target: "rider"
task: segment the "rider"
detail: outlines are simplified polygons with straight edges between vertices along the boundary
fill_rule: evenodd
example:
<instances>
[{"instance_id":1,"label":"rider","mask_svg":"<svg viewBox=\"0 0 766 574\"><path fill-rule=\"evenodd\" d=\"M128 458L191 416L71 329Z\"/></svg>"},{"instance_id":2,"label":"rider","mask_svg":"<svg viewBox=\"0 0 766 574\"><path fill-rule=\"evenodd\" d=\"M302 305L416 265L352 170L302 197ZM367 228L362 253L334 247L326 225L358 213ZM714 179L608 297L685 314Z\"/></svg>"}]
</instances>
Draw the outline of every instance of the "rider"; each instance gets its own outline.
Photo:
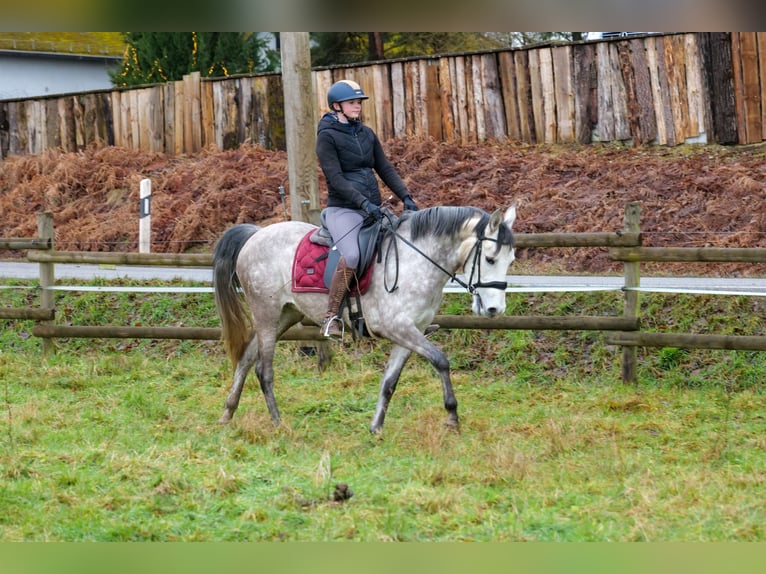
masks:
<instances>
[{"instance_id":1,"label":"rider","mask_svg":"<svg viewBox=\"0 0 766 574\"><path fill-rule=\"evenodd\" d=\"M322 329L324 336L334 338L342 337L342 320L339 316L339 308L359 264L358 232L366 218L381 219L381 196L375 173L403 202L405 211L418 209L401 177L387 158L378 138L372 129L362 124L360 117L362 101L368 99L359 84L350 80L341 80L332 85L327 94L327 101L330 111L324 114L318 125L316 152L327 183L328 199L324 221L341 255L329 288L328 306Z\"/></svg>"}]
</instances>

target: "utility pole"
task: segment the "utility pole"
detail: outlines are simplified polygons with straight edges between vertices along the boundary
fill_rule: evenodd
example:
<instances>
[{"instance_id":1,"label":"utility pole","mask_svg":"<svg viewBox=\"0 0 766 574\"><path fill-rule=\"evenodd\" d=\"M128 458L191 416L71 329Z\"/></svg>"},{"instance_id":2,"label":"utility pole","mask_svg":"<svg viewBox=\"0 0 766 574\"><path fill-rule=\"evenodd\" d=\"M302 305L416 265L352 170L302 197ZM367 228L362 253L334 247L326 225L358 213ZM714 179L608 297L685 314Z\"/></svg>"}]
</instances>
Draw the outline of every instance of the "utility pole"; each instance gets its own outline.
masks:
<instances>
[{"instance_id":1,"label":"utility pole","mask_svg":"<svg viewBox=\"0 0 766 574\"><path fill-rule=\"evenodd\" d=\"M315 100L310 61L309 32L282 32L280 36L282 76L284 99L285 133L286 138L291 215L291 219L319 223L320 210L318 196L317 163L315 152L316 140L316 130L314 108Z\"/></svg>"}]
</instances>

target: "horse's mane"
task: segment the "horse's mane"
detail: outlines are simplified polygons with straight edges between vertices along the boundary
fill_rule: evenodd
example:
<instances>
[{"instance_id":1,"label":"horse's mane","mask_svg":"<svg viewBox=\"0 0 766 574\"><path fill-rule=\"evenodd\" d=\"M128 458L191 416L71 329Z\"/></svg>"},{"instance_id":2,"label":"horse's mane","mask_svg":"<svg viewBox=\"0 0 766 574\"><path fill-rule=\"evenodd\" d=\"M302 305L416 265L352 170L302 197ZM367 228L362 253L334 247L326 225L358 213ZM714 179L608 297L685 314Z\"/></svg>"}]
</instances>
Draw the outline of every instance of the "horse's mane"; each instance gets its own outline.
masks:
<instances>
[{"instance_id":1,"label":"horse's mane","mask_svg":"<svg viewBox=\"0 0 766 574\"><path fill-rule=\"evenodd\" d=\"M408 222L412 239L414 240L429 235L440 236L444 235L453 236L460 232L467 221L478 216L474 231L479 236L483 235L491 216L480 208L466 206L437 206L414 212L405 212L401 220ZM501 225L498 234L498 245L504 245L513 246L514 242L512 231L505 225Z\"/></svg>"}]
</instances>

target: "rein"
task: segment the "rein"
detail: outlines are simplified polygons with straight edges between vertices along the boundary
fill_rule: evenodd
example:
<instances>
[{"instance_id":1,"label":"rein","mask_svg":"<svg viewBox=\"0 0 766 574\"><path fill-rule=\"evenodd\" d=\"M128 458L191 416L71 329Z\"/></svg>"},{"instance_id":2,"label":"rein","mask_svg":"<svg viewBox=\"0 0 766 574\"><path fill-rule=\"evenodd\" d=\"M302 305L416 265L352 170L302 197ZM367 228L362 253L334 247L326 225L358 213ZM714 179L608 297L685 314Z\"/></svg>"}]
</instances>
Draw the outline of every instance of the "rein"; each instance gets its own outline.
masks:
<instances>
[{"instance_id":1,"label":"rein","mask_svg":"<svg viewBox=\"0 0 766 574\"><path fill-rule=\"evenodd\" d=\"M468 283L461 280L455 273L451 273L421 250L410 241L402 236L396 231L392 229L390 233L414 250L466 290L473 295L477 288L484 288L499 289L505 291L509 283L502 281L482 282L480 275L480 257L483 241L491 241L496 243L499 242L495 239L484 236L477 236L477 240L466 258L463 267L473 251L473 259L471 272ZM397 289L398 277L398 265L397 265L396 278L394 282L394 286L390 289L386 285L386 290L390 293ZM396 252L396 257L398 262L398 249L395 242L392 243ZM474 272L476 272L477 282L473 283ZM385 258L388 260L388 250ZM388 249L390 252L391 246L390 243Z\"/></svg>"}]
</instances>

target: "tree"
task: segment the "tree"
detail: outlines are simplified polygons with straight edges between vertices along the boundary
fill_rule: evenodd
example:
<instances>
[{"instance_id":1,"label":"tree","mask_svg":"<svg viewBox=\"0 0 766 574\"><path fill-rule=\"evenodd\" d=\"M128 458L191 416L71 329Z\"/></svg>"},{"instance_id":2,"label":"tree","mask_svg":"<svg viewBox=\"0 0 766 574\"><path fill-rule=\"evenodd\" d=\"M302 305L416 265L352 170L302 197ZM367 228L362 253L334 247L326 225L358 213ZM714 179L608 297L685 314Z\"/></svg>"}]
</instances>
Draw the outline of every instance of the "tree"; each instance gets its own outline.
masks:
<instances>
[{"instance_id":1,"label":"tree","mask_svg":"<svg viewBox=\"0 0 766 574\"><path fill-rule=\"evenodd\" d=\"M326 66L356 63L373 60L443 54L505 47L503 42L487 34L471 32L372 32L368 33L356 32L324 32L312 34L312 66Z\"/></svg>"},{"instance_id":2,"label":"tree","mask_svg":"<svg viewBox=\"0 0 766 574\"><path fill-rule=\"evenodd\" d=\"M229 32L128 32L126 36L127 49L121 68L111 75L112 82L118 86L125 86L165 82L183 79L184 75L198 70L205 77L225 76L274 70L274 57L268 53L265 40L253 33Z\"/></svg>"}]
</instances>

